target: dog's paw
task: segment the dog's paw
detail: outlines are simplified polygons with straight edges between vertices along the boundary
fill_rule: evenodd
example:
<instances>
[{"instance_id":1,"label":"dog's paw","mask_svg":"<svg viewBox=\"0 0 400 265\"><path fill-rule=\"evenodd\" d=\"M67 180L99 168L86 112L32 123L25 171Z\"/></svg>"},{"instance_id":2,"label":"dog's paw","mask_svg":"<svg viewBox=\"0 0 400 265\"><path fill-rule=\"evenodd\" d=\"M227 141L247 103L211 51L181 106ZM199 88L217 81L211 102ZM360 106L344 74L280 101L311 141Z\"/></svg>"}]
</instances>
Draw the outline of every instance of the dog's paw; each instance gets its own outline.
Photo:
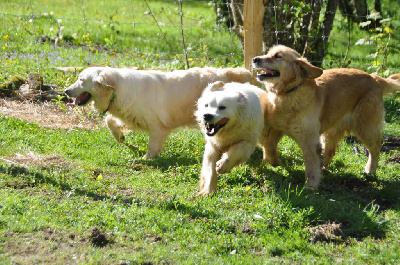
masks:
<instances>
[{"instance_id":1,"label":"dog's paw","mask_svg":"<svg viewBox=\"0 0 400 265\"><path fill-rule=\"evenodd\" d=\"M196 193L196 197L201 196L207 196L212 195L215 191L207 189L204 189L200 191L201 192Z\"/></svg>"},{"instance_id":2,"label":"dog's paw","mask_svg":"<svg viewBox=\"0 0 400 265\"><path fill-rule=\"evenodd\" d=\"M217 174L222 174L227 173L231 170L228 170L227 165L227 161L225 160L221 160L216 163L216 170Z\"/></svg>"},{"instance_id":3,"label":"dog's paw","mask_svg":"<svg viewBox=\"0 0 400 265\"><path fill-rule=\"evenodd\" d=\"M232 168L229 164L230 160L229 160L227 155L225 153L220 160L216 162L216 170L218 174L230 173L228 172L230 172Z\"/></svg>"},{"instance_id":4,"label":"dog's paw","mask_svg":"<svg viewBox=\"0 0 400 265\"><path fill-rule=\"evenodd\" d=\"M125 140L125 136L121 133L117 139L116 137L117 142L119 143L123 143Z\"/></svg>"},{"instance_id":5,"label":"dog's paw","mask_svg":"<svg viewBox=\"0 0 400 265\"><path fill-rule=\"evenodd\" d=\"M156 157L157 155L149 153L146 153L143 157L143 159L152 159Z\"/></svg>"},{"instance_id":6,"label":"dog's paw","mask_svg":"<svg viewBox=\"0 0 400 265\"><path fill-rule=\"evenodd\" d=\"M318 190L319 183L313 183L309 181L308 180L305 188L311 190Z\"/></svg>"},{"instance_id":7,"label":"dog's paw","mask_svg":"<svg viewBox=\"0 0 400 265\"><path fill-rule=\"evenodd\" d=\"M276 167L280 165L280 159L278 158L274 159L264 158L263 161L264 163L269 164L274 167Z\"/></svg>"}]
</instances>

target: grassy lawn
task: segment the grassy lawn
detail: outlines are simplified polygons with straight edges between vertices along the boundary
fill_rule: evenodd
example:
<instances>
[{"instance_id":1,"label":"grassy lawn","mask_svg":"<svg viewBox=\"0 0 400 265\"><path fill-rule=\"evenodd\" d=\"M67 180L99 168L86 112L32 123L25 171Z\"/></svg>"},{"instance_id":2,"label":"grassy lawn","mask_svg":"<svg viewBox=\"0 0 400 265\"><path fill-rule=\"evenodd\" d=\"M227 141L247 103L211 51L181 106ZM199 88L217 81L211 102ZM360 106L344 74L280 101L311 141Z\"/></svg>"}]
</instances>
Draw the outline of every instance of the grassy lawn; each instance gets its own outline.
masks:
<instances>
[{"instance_id":1,"label":"grassy lawn","mask_svg":"<svg viewBox=\"0 0 400 265\"><path fill-rule=\"evenodd\" d=\"M148 135L136 132L127 133L127 142L138 147L136 151L116 142L102 123L102 117L88 109L65 110L56 103L50 103L53 108L39 108L24 120L14 117L22 107L15 107L10 115L0 114L0 264L162 264L273 264L277 263L302 264L397 264L400 259L400 155L398 142L400 135L400 96L396 95L385 99L387 125L383 134L384 144L376 176L370 176L363 173L367 157L362 146L351 137L343 141L318 190L304 190L304 165L301 151L291 138L284 137L279 146L282 164L276 168L263 164L261 149L257 149L247 164L236 167L231 173L219 176L218 193L207 197L193 197L197 191L205 137L197 130L183 129L170 134L164 150L157 159L145 160L141 158L147 149ZM185 68L180 27L179 6L175 1L148 1L152 15L145 1L82 1L35 1L0 1L0 41L1 83L12 75L40 71L46 82L64 87L75 81L77 73L64 73L54 67L76 66L83 67L93 64L170 69ZM184 1L185 38L190 66L242 66L243 60L239 43L230 33L215 26L213 8L205 1ZM353 62L349 65L373 72L378 69L365 58L374 51L370 48L353 44L365 35L356 29L348 58ZM340 30L344 22L339 20L334 31L337 35L330 44L330 59L325 64L337 67L344 57L346 38ZM400 73L399 36L392 34L387 70ZM58 26L64 26L62 44L55 47L54 40ZM398 12L390 10L395 34L399 27ZM384 9L390 4L399 6L396 1L381 1ZM0 111L9 105L0 98ZM49 123L60 123L64 126L44 125L44 119ZM51 118L54 108L60 114ZM162 34L154 21L161 26Z\"/></svg>"}]
</instances>

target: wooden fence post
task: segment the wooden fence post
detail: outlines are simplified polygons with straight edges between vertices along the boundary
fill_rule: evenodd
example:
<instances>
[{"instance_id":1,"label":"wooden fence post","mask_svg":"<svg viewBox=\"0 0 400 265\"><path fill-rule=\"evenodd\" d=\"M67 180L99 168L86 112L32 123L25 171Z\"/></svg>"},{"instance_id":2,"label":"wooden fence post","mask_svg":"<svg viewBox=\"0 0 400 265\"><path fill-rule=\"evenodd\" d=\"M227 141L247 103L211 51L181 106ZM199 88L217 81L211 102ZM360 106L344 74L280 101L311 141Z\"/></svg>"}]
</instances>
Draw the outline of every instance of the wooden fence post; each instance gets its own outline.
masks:
<instances>
[{"instance_id":1,"label":"wooden fence post","mask_svg":"<svg viewBox=\"0 0 400 265\"><path fill-rule=\"evenodd\" d=\"M252 58L256 56L261 55L262 49L262 42L263 18L265 10L264 3L265 0L244 0L244 20L243 24L244 30L244 54L245 68L251 71L252 69Z\"/></svg>"}]
</instances>

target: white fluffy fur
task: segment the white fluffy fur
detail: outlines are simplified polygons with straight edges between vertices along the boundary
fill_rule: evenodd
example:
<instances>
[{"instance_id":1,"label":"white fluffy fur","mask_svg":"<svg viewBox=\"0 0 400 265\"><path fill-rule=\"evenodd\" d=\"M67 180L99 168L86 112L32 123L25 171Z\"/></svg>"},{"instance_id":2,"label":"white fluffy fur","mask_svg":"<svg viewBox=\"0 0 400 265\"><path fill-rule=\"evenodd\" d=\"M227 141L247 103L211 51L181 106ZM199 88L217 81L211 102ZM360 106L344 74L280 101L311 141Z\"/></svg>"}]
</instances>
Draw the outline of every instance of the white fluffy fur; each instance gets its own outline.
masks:
<instances>
[{"instance_id":1,"label":"white fluffy fur","mask_svg":"<svg viewBox=\"0 0 400 265\"><path fill-rule=\"evenodd\" d=\"M206 143L201 171L200 188L198 195L206 195L211 193L217 189L217 175L229 172L235 166L248 160L255 149L264 124L264 113L260 101L260 97L266 96L265 92L257 87L249 84L230 83L216 82L208 86L198 101L198 108L195 114L199 124L206 137ZM230 120L213 136L207 135L206 123L205 119L210 122L217 123L226 118Z\"/></svg>"},{"instance_id":2,"label":"white fluffy fur","mask_svg":"<svg viewBox=\"0 0 400 265\"><path fill-rule=\"evenodd\" d=\"M166 138L173 129L183 126L196 125L194 114L196 100L200 97L203 90L209 83L217 81L232 82L256 82L249 71L243 68L216 69L212 68L195 68L187 70L178 70L170 72L123 69L104 67L90 67L81 72L77 81L65 90L70 97L78 97L86 91L92 95L91 99L94 103L94 107L100 112L108 111L109 115L106 118L106 122L112 134L118 142L124 142L122 127L126 126L129 130L141 130L149 133L148 151L144 158L153 158L161 152Z\"/></svg>"}]
</instances>

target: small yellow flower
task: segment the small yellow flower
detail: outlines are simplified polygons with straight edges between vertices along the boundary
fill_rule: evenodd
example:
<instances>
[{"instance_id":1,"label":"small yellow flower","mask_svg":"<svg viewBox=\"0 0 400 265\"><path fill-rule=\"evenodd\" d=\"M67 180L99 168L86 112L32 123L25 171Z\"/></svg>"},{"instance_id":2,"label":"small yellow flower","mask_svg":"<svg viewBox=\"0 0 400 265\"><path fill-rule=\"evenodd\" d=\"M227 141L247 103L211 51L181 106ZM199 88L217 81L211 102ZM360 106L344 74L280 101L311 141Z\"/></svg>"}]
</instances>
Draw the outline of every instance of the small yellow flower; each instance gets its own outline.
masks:
<instances>
[{"instance_id":1,"label":"small yellow flower","mask_svg":"<svg viewBox=\"0 0 400 265\"><path fill-rule=\"evenodd\" d=\"M3 36L3 39L7 40L9 36L6 34L7 35Z\"/></svg>"},{"instance_id":2,"label":"small yellow flower","mask_svg":"<svg viewBox=\"0 0 400 265\"><path fill-rule=\"evenodd\" d=\"M250 190L252 188L248 186L244 188L246 189L244 190Z\"/></svg>"}]
</instances>

